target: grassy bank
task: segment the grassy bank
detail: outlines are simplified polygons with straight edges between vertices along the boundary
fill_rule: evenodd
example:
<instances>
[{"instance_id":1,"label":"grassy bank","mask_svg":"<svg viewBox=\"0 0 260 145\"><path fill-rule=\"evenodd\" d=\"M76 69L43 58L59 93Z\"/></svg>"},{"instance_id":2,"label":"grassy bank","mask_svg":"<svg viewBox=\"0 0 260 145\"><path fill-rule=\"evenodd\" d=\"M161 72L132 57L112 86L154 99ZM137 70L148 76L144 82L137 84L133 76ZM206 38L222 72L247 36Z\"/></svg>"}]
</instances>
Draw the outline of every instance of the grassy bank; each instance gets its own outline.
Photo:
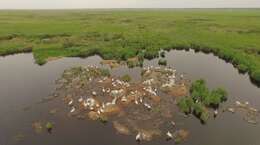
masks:
<instances>
[{"instance_id":1,"label":"grassy bank","mask_svg":"<svg viewBox=\"0 0 260 145\"><path fill-rule=\"evenodd\" d=\"M15 53L32 51L38 64L44 64L50 59L68 56L66 57L79 56L84 57L95 54L98 54L106 59L116 59L125 60L130 57L139 56L143 56L150 59L159 56L158 51L161 49L187 49L191 48L198 51L211 52L223 59L233 64L242 72L249 72L253 81L260 83L260 9L197 9L188 9L170 10L154 9L152 10L91 10L51 11L0 11L0 55L6 55Z\"/></svg>"}]
</instances>

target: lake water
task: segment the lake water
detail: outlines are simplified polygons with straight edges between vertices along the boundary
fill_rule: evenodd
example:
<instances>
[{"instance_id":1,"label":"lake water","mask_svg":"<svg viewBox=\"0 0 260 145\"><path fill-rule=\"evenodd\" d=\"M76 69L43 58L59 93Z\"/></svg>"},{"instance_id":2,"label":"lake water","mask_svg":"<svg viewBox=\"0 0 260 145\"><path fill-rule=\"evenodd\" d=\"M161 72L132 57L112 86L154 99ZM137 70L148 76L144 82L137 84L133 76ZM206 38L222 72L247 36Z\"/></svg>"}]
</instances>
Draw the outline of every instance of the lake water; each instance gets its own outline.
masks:
<instances>
[{"instance_id":1,"label":"lake water","mask_svg":"<svg viewBox=\"0 0 260 145\"><path fill-rule=\"evenodd\" d=\"M126 136L117 134L110 123L104 125L99 122L88 120L77 120L76 118L68 117L64 110L68 109L61 103L61 98L57 98L49 102L41 103L42 98L50 95L55 90L55 80L58 79L65 69L75 66L93 64L100 66L100 62L102 59L98 56L94 56L83 59L79 58L65 58L50 62L42 66L35 64L32 54L19 54L0 58L0 145L81 145L133 145L138 144L135 140L135 136ZM209 88L221 87L225 88L229 94L229 100L221 106L224 107L234 103L236 100L245 101L249 101L252 106L260 110L260 89L251 83L248 75L239 74L237 70L230 64L210 54L196 53L193 51L179 51L173 50L166 54L168 65L176 68L177 72L184 73L189 79L194 80L202 78L206 80ZM242 114L233 114L226 112L221 114L215 119L210 119L204 126L194 117L184 118L177 115L175 120L178 127L188 129L190 133L189 139L181 144L186 145L260 145L260 124L256 125L249 124L243 120ZM32 128L32 122L37 121L52 121L56 124L52 134L45 132L37 135ZM140 68L136 68L130 69L124 66L112 70L112 74L116 76L125 74L129 74L136 80L140 79ZM141 144L148 145L175 144L171 141L165 141L162 137L149 142L141 142ZM144 62L144 66L152 65L157 66L158 59ZM53 115L49 114L49 110L58 108L57 114ZM18 136L23 136L20 140Z\"/></svg>"}]
</instances>

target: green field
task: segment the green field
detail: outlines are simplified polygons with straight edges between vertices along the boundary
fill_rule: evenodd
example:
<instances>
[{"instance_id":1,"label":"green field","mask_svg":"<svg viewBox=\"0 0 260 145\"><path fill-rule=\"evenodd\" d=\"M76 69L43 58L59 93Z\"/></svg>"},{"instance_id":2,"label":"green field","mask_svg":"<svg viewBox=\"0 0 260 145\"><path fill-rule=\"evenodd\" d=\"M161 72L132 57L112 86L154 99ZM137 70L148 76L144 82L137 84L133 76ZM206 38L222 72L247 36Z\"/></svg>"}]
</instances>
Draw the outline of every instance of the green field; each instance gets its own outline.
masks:
<instances>
[{"instance_id":1,"label":"green field","mask_svg":"<svg viewBox=\"0 0 260 145\"><path fill-rule=\"evenodd\" d=\"M50 59L67 56L68 57L75 56L86 57L94 54L98 54L105 59L112 59L125 60L136 55L147 58L152 58L157 57L159 49L187 49L191 48L198 51L211 52L220 57L233 64L242 72L249 72L253 81L260 82L260 9L128 9L122 10L119 9L115 10L76 10L22 11L0 11L0 55L5 55L23 52L28 52L32 51L35 59L38 64L44 64Z\"/></svg>"}]
</instances>

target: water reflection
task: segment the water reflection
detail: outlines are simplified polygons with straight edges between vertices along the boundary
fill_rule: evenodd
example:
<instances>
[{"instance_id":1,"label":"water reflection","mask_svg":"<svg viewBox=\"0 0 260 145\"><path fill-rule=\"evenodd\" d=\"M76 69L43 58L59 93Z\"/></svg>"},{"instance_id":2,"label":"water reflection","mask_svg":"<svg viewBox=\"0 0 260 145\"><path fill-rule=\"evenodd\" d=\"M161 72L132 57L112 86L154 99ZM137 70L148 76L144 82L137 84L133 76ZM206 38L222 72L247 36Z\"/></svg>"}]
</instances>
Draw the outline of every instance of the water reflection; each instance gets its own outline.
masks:
<instances>
[{"instance_id":1,"label":"water reflection","mask_svg":"<svg viewBox=\"0 0 260 145\"><path fill-rule=\"evenodd\" d=\"M69 118L66 114L59 111L54 115L48 113L51 109L58 108L65 109L58 99L47 103L38 103L42 98L47 96L52 92L55 87L54 81L61 75L64 70L72 66L92 64L99 65L102 59L98 56L89 57L85 59L77 58L66 58L54 61L43 66L35 65L32 54L21 54L0 58L0 102L1 128L0 145L11 144L27 145L38 144L42 142L47 145L58 145L56 144L69 145L75 144L80 145L98 145L103 144L120 145L123 143L127 145L137 144L133 136L122 136L117 134L113 129L111 124L103 125L98 122L84 120L80 121L73 118ZM248 101L259 109L260 103L260 89L253 85L249 80L249 76L239 74L237 70L231 65L210 54L196 53L192 51L187 52L183 51L171 51L165 55L169 65L175 67L179 72L186 73L189 78L193 80L203 78L206 80L208 85L212 88L221 86L227 90L229 94L229 99L225 105L232 103L236 100ZM196 145L206 144L215 145L229 145L233 144L240 145L246 145L244 144L255 145L260 144L259 134L260 132L260 125L253 125L245 123L239 114L235 114L223 113L215 119L210 120L206 125L201 125L199 121L192 117L186 119L180 116L176 118L176 124L191 131L188 141L182 143L185 145L191 144ZM31 123L38 120L52 121L56 123L52 134L45 133L41 134L35 134L32 129ZM112 70L113 75L118 75L129 74L138 81L141 68L128 69L124 66ZM155 145L164 144L172 144L174 143L159 139L152 142L141 143L144 144ZM158 59L150 61L145 61L144 66L151 65L157 66ZM21 141L17 141L13 138L21 132L25 135Z\"/></svg>"}]
</instances>

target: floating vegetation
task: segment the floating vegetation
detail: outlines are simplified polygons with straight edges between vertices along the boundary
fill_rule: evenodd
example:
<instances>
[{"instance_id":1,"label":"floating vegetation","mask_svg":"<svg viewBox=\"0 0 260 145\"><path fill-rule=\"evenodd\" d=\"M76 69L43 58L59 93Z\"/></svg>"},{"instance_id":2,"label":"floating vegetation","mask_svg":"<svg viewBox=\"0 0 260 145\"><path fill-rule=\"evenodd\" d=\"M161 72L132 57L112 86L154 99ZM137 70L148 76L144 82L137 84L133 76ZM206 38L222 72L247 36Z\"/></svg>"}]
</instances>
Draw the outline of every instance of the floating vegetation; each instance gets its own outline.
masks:
<instances>
[{"instance_id":1,"label":"floating vegetation","mask_svg":"<svg viewBox=\"0 0 260 145\"><path fill-rule=\"evenodd\" d=\"M32 123L32 127L35 132L35 133L39 134L43 132L44 128L44 122L42 121L36 121ZM54 124L51 122L46 122L45 125L46 130L50 133L51 133L54 127Z\"/></svg>"},{"instance_id":2,"label":"floating vegetation","mask_svg":"<svg viewBox=\"0 0 260 145\"><path fill-rule=\"evenodd\" d=\"M41 133L43 130L43 125L41 121L36 121L32 123L32 128L34 129L35 133Z\"/></svg>"},{"instance_id":3,"label":"floating vegetation","mask_svg":"<svg viewBox=\"0 0 260 145\"><path fill-rule=\"evenodd\" d=\"M54 127L54 124L50 122L47 122L45 128L46 126L46 128L49 133L51 133Z\"/></svg>"}]
</instances>

